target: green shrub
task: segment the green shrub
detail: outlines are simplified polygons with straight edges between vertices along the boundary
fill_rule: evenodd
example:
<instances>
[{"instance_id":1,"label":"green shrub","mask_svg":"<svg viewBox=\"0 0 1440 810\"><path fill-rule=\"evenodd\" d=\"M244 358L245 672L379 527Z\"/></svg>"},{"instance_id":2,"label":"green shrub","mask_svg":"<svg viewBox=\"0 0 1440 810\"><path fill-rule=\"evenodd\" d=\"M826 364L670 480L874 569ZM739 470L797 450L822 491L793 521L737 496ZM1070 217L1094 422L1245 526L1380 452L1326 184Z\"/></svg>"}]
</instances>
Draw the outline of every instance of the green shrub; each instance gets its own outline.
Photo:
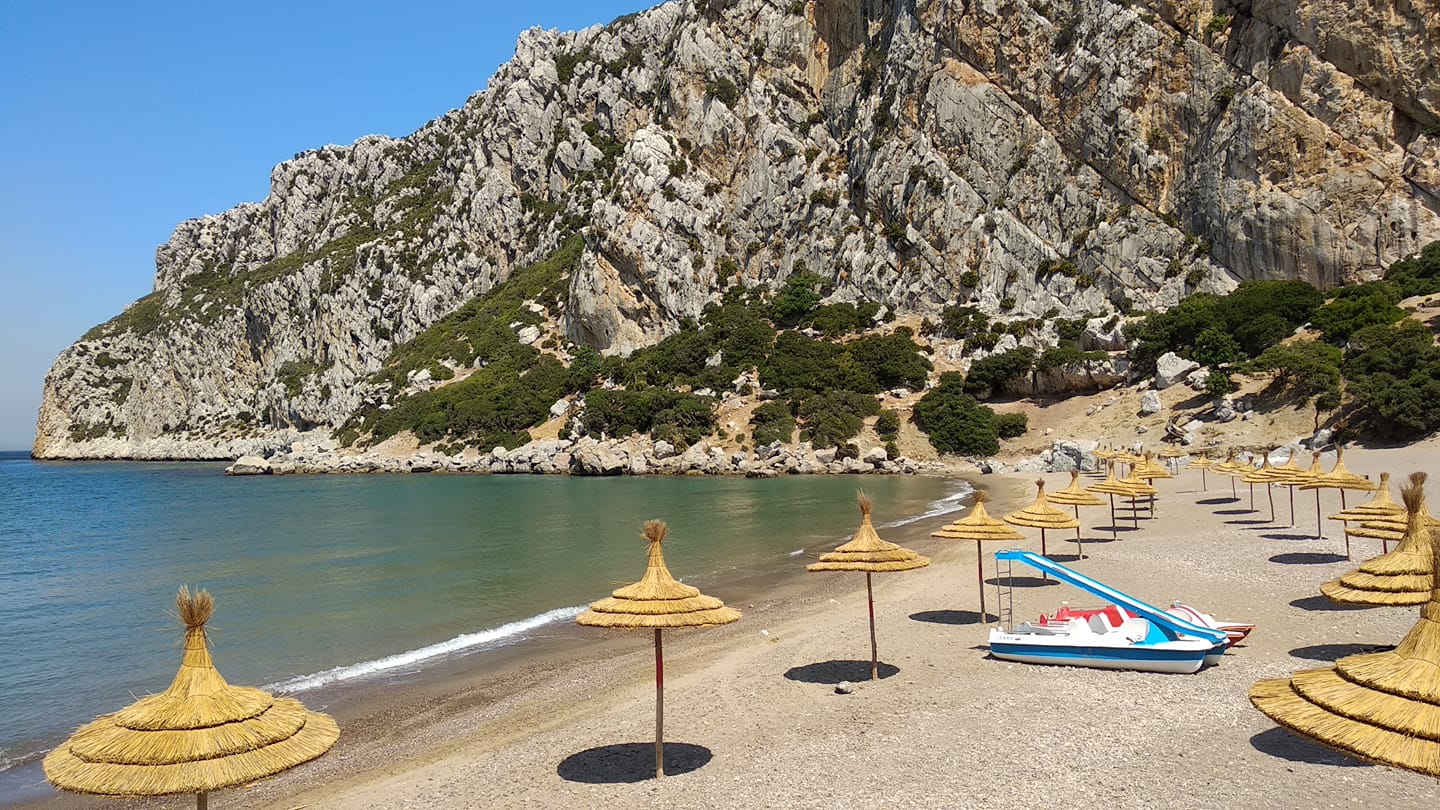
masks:
<instances>
[{"instance_id":1,"label":"green shrub","mask_svg":"<svg viewBox=\"0 0 1440 810\"><path fill-rule=\"evenodd\" d=\"M866 335L845 345L844 350L861 372L845 384L852 390L869 393L901 387L919 390L924 387L933 365L920 354L921 347L912 340L912 334L908 328L899 327L891 335Z\"/></svg>"},{"instance_id":2,"label":"green shrub","mask_svg":"<svg viewBox=\"0 0 1440 810\"><path fill-rule=\"evenodd\" d=\"M1206 393L1210 396L1217 399L1235 391L1236 387L1229 375L1218 368L1211 368L1206 379Z\"/></svg>"},{"instance_id":3,"label":"green shrub","mask_svg":"<svg viewBox=\"0 0 1440 810\"><path fill-rule=\"evenodd\" d=\"M1408 318L1392 326L1383 325L1367 327L1352 335L1343 368L1348 392L1353 396L1363 428L1368 432L1395 439L1414 439L1425 435L1440 427L1440 349L1435 346L1433 334L1423 325L1413 319Z\"/></svg>"},{"instance_id":4,"label":"green shrub","mask_svg":"<svg viewBox=\"0 0 1440 810\"><path fill-rule=\"evenodd\" d=\"M830 337L836 337L850 334L868 329L874 325L874 319L879 310L879 304L866 302L859 305L844 303L822 306L803 316L799 322L800 327L813 328Z\"/></svg>"},{"instance_id":5,"label":"green shrub","mask_svg":"<svg viewBox=\"0 0 1440 810\"><path fill-rule=\"evenodd\" d=\"M796 271L789 275L771 303L770 317L778 325L793 326L817 307L822 298L820 291L825 282L817 275L804 271Z\"/></svg>"},{"instance_id":6,"label":"green shrub","mask_svg":"<svg viewBox=\"0 0 1440 810\"><path fill-rule=\"evenodd\" d=\"M1025 434L1028 430L1028 416L1023 413L1006 413L996 415L995 420L998 437L1002 439L1016 438Z\"/></svg>"},{"instance_id":7,"label":"green shrub","mask_svg":"<svg viewBox=\"0 0 1440 810\"><path fill-rule=\"evenodd\" d=\"M879 405L875 397L844 390L831 390L805 398L797 410L809 435L813 447L820 448L842 445L858 434L863 427L863 419L879 412Z\"/></svg>"},{"instance_id":8,"label":"green shrub","mask_svg":"<svg viewBox=\"0 0 1440 810\"><path fill-rule=\"evenodd\" d=\"M740 96L740 90L728 76L720 76L707 82L707 96L717 100L732 108Z\"/></svg>"},{"instance_id":9,"label":"green shrub","mask_svg":"<svg viewBox=\"0 0 1440 810\"><path fill-rule=\"evenodd\" d=\"M1435 241L1424 247L1418 255L1409 256L1392 264L1386 271L1384 278L1396 287L1401 298L1440 292L1440 241Z\"/></svg>"},{"instance_id":10,"label":"green shrub","mask_svg":"<svg viewBox=\"0 0 1440 810\"><path fill-rule=\"evenodd\" d=\"M1308 399L1320 397L1329 402L1339 402L1341 378L1340 366L1342 357L1340 349L1323 342L1308 340L1272 346L1246 366L1248 370L1273 373L1274 382L1283 392Z\"/></svg>"},{"instance_id":11,"label":"green shrub","mask_svg":"<svg viewBox=\"0 0 1440 810\"><path fill-rule=\"evenodd\" d=\"M892 409L882 409L879 414L874 425L875 432L884 440L891 441L897 436L900 425L899 413Z\"/></svg>"},{"instance_id":12,"label":"green shrub","mask_svg":"<svg viewBox=\"0 0 1440 810\"><path fill-rule=\"evenodd\" d=\"M1140 373L1153 373L1155 361L1167 351L1190 357L1201 334L1213 329L1230 337L1245 357L1254 357L1294 332L1295 328L1307 322L1324 299L1314 287L1303 281L1246 281L1226 296L1199 294L1190 296L1175 307L1163 313L1153 313L1125 328L1126 336L1136 342L1130 358ZM1223 350L1225 344L1212 334L1207 339L1207 351Z\"/></svg>"},{"instance_id":13,"label":"green shrub","mask_svg":"<svg viewBox=\"0 0 1440 810\"><path fill-rule=\"evenodd\" d=\"M965 339L989 330L990 320L987 315L974 306L962 305L952 305L941 311L941 325L947 335L959 339Z\"/></svg>"},{"instance_id":14,"label":"green shrub","mask_svg":"<svg viewBox=\"0 0 1440 810\"><path fill-rule=\"evenodd\" d=\"M1207 366L1216 366L1237 361L1241 358L1240 345L1229 333L1218 327L1211 326L1202 331L1196 338L1190 353L1190 359Z\"/></svg>"},{"instance_id":15,"label":"green shrub","mask_svg":"<svg viewBox=\"0 0 1440 810\"><path fill-rule=\"evenodd\" d=\"M973 363L964 379L963 389L966 394L982 399L986 399L1009 383L1030 374L1035 362L1035 350L1029 347L1019 347L1009 351L988 356Z\"/></svg>"},{"instance_id":16,"label":"green shrub","mask_svg":"<svg viewBox=\"0 0 1440 810\"><path fill-rule=\"evenodd\" d=\"M622 437L638 433L649 433L657 440L663 439L681 445L692 444L714 431L714 399L661 388L645 388L637 390L613 390L597 388L585 394L584 422L588 433Z\"/></svg>"},{"instance_id":17,"label":"green shrub","mask_svg":"<svg viewBox=\"0 0 1440 810\"><path fill-rule=\"evenodd\" d=\"M1398 288L1389 282L1380 281L1345 287L1334 292L1328 302L1315 311L1311 321L1312 326L1321 331L1326 342L1342 346L1353 333L1369 326L1394 324L1406 317L1405 312L1396 305L1401 298Z\"/></svg>"},{"instance_id":18,"label":"green shrub","mask_svg":"<svg viewBox=\"0 0 1440 810\"><path fill-rule=\"evenodd\" d=\"M765 402L757 407L752 415L753 439L756 446L779 442L788 444L791 440L795 426L794 416L788 404L779 401Z\"/></svg>"},{"instance_id":19,"label":"green shrub","mask_svg":"<svg viewBox=\"0 0 1440 810\"><path fill-rule=\"evenodd\" d=\"M927 434L932 445L941 453L954 453L976 456L991 456L999 451L998 428L994 411L978 404L974 398L965 393L966 380L958 372L948 372L941 375L939 384L928 392L915 404L914 417L917 426Z\"/></svg>"}]
</instances>

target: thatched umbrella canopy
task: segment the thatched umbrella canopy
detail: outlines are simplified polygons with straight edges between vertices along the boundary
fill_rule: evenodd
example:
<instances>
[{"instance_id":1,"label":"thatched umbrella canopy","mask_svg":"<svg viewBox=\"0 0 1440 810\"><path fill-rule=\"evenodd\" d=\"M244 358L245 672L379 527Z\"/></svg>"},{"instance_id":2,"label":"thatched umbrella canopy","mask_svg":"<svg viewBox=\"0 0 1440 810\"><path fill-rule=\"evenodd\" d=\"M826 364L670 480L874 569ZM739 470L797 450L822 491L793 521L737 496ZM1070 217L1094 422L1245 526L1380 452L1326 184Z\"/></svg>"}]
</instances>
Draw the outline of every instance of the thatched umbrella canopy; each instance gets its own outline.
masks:
<instances>
[{"instance_id":1,"label":"thatched umbrella canopy","mask_svg":"<svg viewBox=\"0 0 1440 810\"><path fill-rule=\"evenodd\" d=\"M651 520L644 524L642 537L648 542L647 567L641 581L614 590L611 596L594 602L576 619L579 625L623 629L653 629L656 669L656 775L663 778L663 651L662 630L669 628L712 627L737 621L741 615L738 610L725 606L721 600L704 595L697 588L677 582L669 572L663 557L662 544L668 533L668 526L663 521Z\"/></svg>"},{"instance_id":2,"label":"thatched umbrella canopy","mask_svg":"<svg viewBox=\"0 0 1440 810\"><path fill-rule=\"evenodd\" d=\"M1238 493L1236 489L1236 480L1251 469L1250 466L1236 460L1236 449L1228 449L1225 461L1215 464L1211 469L1215 472L1231 478L1232 484L1232 498L1238 499Z\"/></svg>"},{"instance_id":3,"label":"thatched umbrella canopy","mask_svg":"<svg viewBox=\"0 0 1440 810\"><path fill-rule=\"evenodd\" d=\"M970 514L932 533L932 537L946 539L972 540L976 543L977 572L979 587L980 618L983 623L986 617L984 598L984 580L981 542L1009 542L1022 540L1023 536L1003 521L989 515L985 505L989 494L983 490L978 490L975 494L975 504Z\"/></svg>"},{"instance_id":4,"label":"thatched umbrella canopy","mask_svg":"<svg viewBox=\"0 0 1440 810\"><path fill-rule=\"evenodd\" d=\"M1289 678L1260 681L1250 689L1251 704L1282 726L1361 759L1403 768L1440 778L1440 670L1440 544L1432 543L1428 563L1432 585L1417 622L1394 650L1342 657L1333 668L1299 671Z\"/></svg>"},{"instance_id":5,"label":"thatched umbrella canopy","mask_svg":"<svg viewBox=\"0 0 1440 810\"><path fill-rule=\"evenodd\" d=\"M1250 486L1250 510L1254 512L1253 493L1253 486L1257 483L1265 483L1270 505L1270 521L1274 521L1273 493L1269 484L1279 475L1278 468L1272 466L1269 453L1266 453L1261 468L1250 467L1247 471L1240 473L1239 478Z\"/></svg>"},{"instance_id":6,"label":"thatched umbrella canopy","mask_svg":"<svg viewBox=\"0 0 1440 810\"><path fill-rule=\"evenodd\" d=\"M1150 514L1153 518L1154 511L1153 506L1153 497L1158 493L1158 489L1138 475L1136 467L1132 467L1128 475L1119 482L1131 488L1132 517L1135 527L1138 528L1139 497L1146 496L1150 501Z\"/></svg>"},{"instance_id":7,"label":"thatched umbrella canopy","mask_svg":"<svg viewBox=\"0 0 1440 810\"><path fill-rule=\"evenodd\" d=\"M1107 466L1107 476L1105 480L1099 483L1086 487L1087 491L1109 495L1111 518L1112 538L1118 539L1118 521L1115 513L1114 500L1115 495L1133 498L1136 494L1133 488L1115 477L1115 463L1113 459Z\"/></svg>"},{"instance_id":8,"label":"thatched umbrella canopy","mask_svg":"<svg viewBox=\"0 0 1440 810\"><path fill-rule=\"evenodd\" d=\"M806 567L810 571L863 571L866 575L867 593L872 653L872 680L878 680L878 650L875 631L872 573L908 570L928 566L931 560L911 550L881 539L873 527L871 516L873 505L871 499L862 492L858 494L858 502L862 515L862 524L853 538L833 551L820 556L819 561Z\"/></svg>"},{"instance_id":9,"label":"thatched umbrella canopy","mask_svg":"<svg viewBox=\"0 0 1440 810\"><path fill-rule=\"evenodd\" d=\"M1376 494L1366 503L1345 509L1329 518L1343 522L1348 543L1349 536L1357 533L1358 529L1352 529L1348 523L1355 522L1361 523L1397 517L1403 520L1406 513L1404 507L1394 502L1389 491L1390 472L1382 472L1376 490ZM1382 553L1387 553L1389 541L1399 541L1400 536L1391 537L1387 534L1379 538L1382 542ZM1361 533L1357 536L1371 537L1371 534ZM1403 529L1399 535L1403 536Z\"/></svg>"},{"instance_id":10,"label":"thatched umbrella canopy","mask_svg":"<svg viewBox=\"0 0 1440 810\"><path fill-rule=\"evenodd\" d=\"M1208 491L1208 483L1206 479L1206 471L1214 467L1216 463L1204 455L1200 455L1189 462L1188 466L1192 469L1199 469L1202 473L1202 491Z\"/></svg>"},{"instance_id":11,"label":"thatched umbrella canopy","mask_svg":"<svg viewBox=\"0 0 1440 810\"><path fill-rule=\"evenodd\" d=\"M1178 459L1185 457L1188 453L1181 448L1171 445L1167 445L1159 451L1158 457L1165 460L1165 466L1169 467L1173 465L1178 467Z\"/></svg>"},{"instance_id":12,"label":"thatched umbrella canopy","mask_svg":"<svg viewBox=\"0 0 1440 810\"><path fill-rule=\"evenodd\" d=\"M214 667L205 630L215 604L209 592L181 587L177 595L178 613L185 626L185 644L181 667L168 689L81 727L62 745L44 757L45 776L58 788L81 793L130 797L196 793L198 809L205 810L210 791L252 782L319 757L334 745L340 731L331 716L308 711L294 698L276 697L257 689L229 685Z\"/></svg>"},{"instance_id":13,"label":"thatched umbrella canopy","mask_svg":"<svg viewBox=\"0 0 1440 810\"><path fill-rule=\"evenodd\" d=\"M1433 545L1432 531L1435 527L1425 504L1423 486L1427 474L1417 472L1410 475L1410 484L1401 490L1407 512L1407 530L1396 549L1366 562L1358 569L1321 585L1320 590L1327 597L1339 603L1379 606L1419 605L1425 602L1434 586Z\"/></svg>"},{"instance_id":14,"label":"thatched umbrella canopy","mask_svg":"<svg viewBox=\"0 0 1440 810\"><path fill-rule=\"evenodd\" d=\"M1071 469L1071 482L1067 488L1051 493L1048 497L1051 502L1072 506L1077 524L1079 520L1079 506L1104 506L1105 502L1081 488L1078 480L1079 470ZM1083 547L1079 525L1076 525L1076 539L1080 554L1083 558Z\"/></svg>"},{"instance_id":15,"label":"thatched umbrella canopy","mask_svg":"<svg viewBox=\"0 0 1440 810\"><path fill-rule=\"evenodd\" d=\"M1297 454L1293 452L1285 465L1278 467L1270 482L1286 486L1289 490L1290 510L1290 521L1288 525L1293 527L1295 523L1294 506L1294 494L1295 488L1319 479L1324 474L1320 462L1320 451L1313 451L1310 469L1301 470L1295 462Z\"/></svg>"},{"instance_id":16,"label":"thatched umbrella canopy","mask_svg":"<svg viewBox=\"0 0 1440 810\"><path fill-rule=\"evenodd\" d=\"M1310 480L1299 487L1303 490L1314 490L1316 497L1317 527L1317 538L1323 539L1323 523L1321 515L1320 489L1336 489L1340 491L1343 511L1345 507L1345 490L1373 491L1377 485L1363 477L1346 470L1343 459L1343 448L1337 448L1337 456L1335 465L1330 472L1313 475ZM1347 559L1351 557L1350 544L1350 534L1346 530L1345 537Z\"/></svg>"},{"instance_id":17,"label":"thatched umbrella canopy","mask_svg":"<svg viewBox=\"0 0 1440 810\"><path fill-rule=\"evenodd\" d=\"M1004 521L1013 525L1040 529L1042 536L1042 556L1047 555L1045 531L1053 529L1079 528L1079 521L1063 511L1050 505L1045 494L1045 484L1043 479L1037 479L1037 500L1025 509L1003 516Z\"/></svg>"}]
</instances>

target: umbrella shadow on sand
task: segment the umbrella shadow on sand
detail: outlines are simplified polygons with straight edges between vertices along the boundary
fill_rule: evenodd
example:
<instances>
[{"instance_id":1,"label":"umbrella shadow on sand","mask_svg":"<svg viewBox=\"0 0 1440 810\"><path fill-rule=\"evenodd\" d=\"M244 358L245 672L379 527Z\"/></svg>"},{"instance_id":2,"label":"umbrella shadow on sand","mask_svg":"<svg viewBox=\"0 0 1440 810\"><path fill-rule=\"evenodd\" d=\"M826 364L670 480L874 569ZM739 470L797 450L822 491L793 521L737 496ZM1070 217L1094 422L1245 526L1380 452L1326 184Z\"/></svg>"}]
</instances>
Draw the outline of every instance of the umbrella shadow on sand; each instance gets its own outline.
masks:
<instances>
[{"instance_id":1,"label":"umbrella shadow on sand","mask_svg":"<svg viewBox=\"0 0 1440 810\"><path fill-rule=\"evenodd\" d=\"M996 615L988 612L983 618L978 611L960 610L933 610L919 612L911 614L909 618L915 621L952 625L972 625L979 624Z\"/></svg>"},{"instance_id":2,"label":"umbrella shadow on sand","mask_svg":"<svg viewBox=\"0 0 1440 810\"><path fill-rule=\"evenodd\" d=\"M1342 554L1326 552L1289 552L1275 555L1269 558L1269 561L1282 564L1296 565L1313 564L1326 564L1345 561L1347 558Z\"/></svg>"},{"instance_id":3,"label":"umbrella shadow on sand","mask_svg":"<svg viewBox=\"0 0 1440 810\"><path fill-rule=\"evenodd\" d=\"M1212 514L1219 515L1234 515L1253 514L1257 511L1254 509L1235 509L1215 510Z\"/></svg>"},{"instance_id":4,"label":"umbrella shadow on sand","mask_svg":"<svg viewBox=\"0 0 1440 810\"><path fill-rule=\"evenodd\" d=\"M991 585L1001 584L1019 588L1034 588L1056 586L1060 584L1057 580L1046 579L1041 577L1029 576L1021 576L1003 577L995 577L985 580L986 584Z\"/></svg>"},{"instance_id":5,"label":"umbrella shadow on sand","mask_svg":"<svg viewBox=\"0 0 1440 810\"><path fill-rule=\"evenodd\" d=\"M1343 643L1332 643L1306 646L1290 650L1289 654L1293 657L1308 660L1333 662L1345 657L1352 655L1379 652L1393 650L1395 645L1377 644Z\"/></svg>"},{"instance_id":6,"label":"umbrella shadow on sand","mask_svg":"<svg viewBox=\"0 0 1440 810\"><path fill-rule=\"evenodd\" d=\"M1294 607L1309 611L1319 611L1330 612L1366 610L1372 606L1338 603L1322 595L1316 595L1292 600L1289 604Z\"/></svg>"},{"instance_id":7,"label":"umbrella shadow on sand","mask_svg":"<svg viewBox=\"0 0 1440 810\"><path fill-rule=\"evenodd\" d=\"M591 784L611 784L634 783L652 780L655 776L654 742L636 742L594 747L569 756L557 766L557 774L566 781ZM713 752L702 746L684 743L666 742L664 750L664 770L666 775L677 775L697 770L707 764L713 757Z\"/></svg>"},{"instance_id":8,"label":"umbrella shadow on sand","mask_svg":"<svg viewBox=\"0 0 1440 810\"><path fill-rule=\"evenodd\" d=\"M1339 753L1299 735L1279 727L1275 727L1253 735L1250 739L1251 746L1262 753L1294 762L1351 767L1373 767L1368 763L1354 759Z\"/></svg>"},{"instance_id":9,"label":"umbrella shadow on sand","mask_svg":"<svg viewBox=\"0 0 1440 810\"><path fill-rule=\"evenodd\" d=\"M872 662L867 660L831 660L793 667L784 673L785 678L795 681L826 685L835 685L844 681L857 682L870 680ZM900 671L895 665L883 662L878 662L878 674L881 679L892 677Z\"/></svg>"},{"instance_id":10,"label":"umbrella shadow on sand","mask_svg":"<svg viewBox=\"0 0 1440 810\"><path fill-rule=\"evenodd\" d=\"M1272 533L1258 535L1262 539L1289 541L1313 541L1318 539L1315 534L1293 533L1285 533Z\"/></svg>"},{"instance_id":11,"label":"umbrella shadow on sand","mask_svg":"<svg viewBox=\"0 0 1440 810\"><path fill-rule=\"evenodd\" d=\"M1197 500L1195 504L1202 505L1221 505L1234 503L1239 501L1240 499L1236 497L1217 497Z\"/></svg>"}]
</instances>

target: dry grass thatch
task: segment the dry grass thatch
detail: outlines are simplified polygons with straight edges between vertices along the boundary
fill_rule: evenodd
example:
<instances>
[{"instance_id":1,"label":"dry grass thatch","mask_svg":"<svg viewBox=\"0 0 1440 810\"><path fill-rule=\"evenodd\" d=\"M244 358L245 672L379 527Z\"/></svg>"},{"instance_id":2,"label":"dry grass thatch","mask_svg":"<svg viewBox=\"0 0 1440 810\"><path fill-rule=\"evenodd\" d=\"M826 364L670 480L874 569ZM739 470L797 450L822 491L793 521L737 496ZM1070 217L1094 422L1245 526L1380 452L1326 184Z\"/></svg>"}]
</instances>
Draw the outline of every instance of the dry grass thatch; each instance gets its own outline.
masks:
<instances>
[{"instance_id":1,"label":"dry grass thatch","mask_svg":"<svg viewBox=\"0 0 1440 810\"><path fill-rule=\"evenodd\" d=\"M1105 501L1094 496L1080 487L1079 480L1079 471L1071 469L1071 480L1069 486L1065 489L1052 493L1048 497L1049 501L1072 506L1105 506Z\"/></svg>"},{"instance_id":2,"label":"dry grass thatch","mask_svg":"<svg viewBox=\"0 0 1440 810\"><path fill-rule=\"evenodd\" d=\"M1322 488L1367 491L1377 490L1377 485L1365 478L1350 471L1345 467L1343 459L1343 448L1337 448L1337 456L1335 465L1330 472L1315 476L1309 481L1300 487L1305 490ZM1383 474L1382 481L1388 480L1388 474ZM1385 498L1389 497L1387 492Z\"/></svg>"},{"instance_id":3,"label":"dry grass thatch","mask_svg":"<svg viewBox=\"0 0 1440 810\"><path fill-rule=\"evenodd\" d=\"M1214 468L1218 463L1204 455L1200 455L1189 462L1187 466L1193 469L1197 469L1208 470Z\"/></svg>"},{"instance_id":4,"label":"dry grass thatch","mask_svg":"<svg viewBox=\"0 0 1440 810\"><path fill-rule=\"evenodd\" d=\"M1406 530L1396 548L1390 552L1366 562L1357 569L1321 586L1321 593L1338 603L1399 606L1421 604L1427 601L1434 586L1435 558L1432 521L1425 504L1423 487L1426 477L1423 472L1411 475L1409 485L1402 488L1402 497L1407 510ZM1364 530L1352 530L1351 534L1361 534Z\"/></svg>"},{"instance_id":5,"label":"dry grass thatch","mask_svg":"<svg viewBox=\"0 0 1440 810\"><path fill-rule=\"evenodd\" d=\"M907 570L928 566L931 561L917 553L880 538L873 527L871 515L873 506L868 496L859 492L858 501L862 515L861 526L853 538L833 551L821 555L816 563L807 566L808 571L858 571L874 573Z\"/></svg>"},{"instance_id":6,"label":"dry grass thatch","mask_svg":"<svg viewBox=\"0 0 1440 810\"><path fill-rule=\"evenodd\" d=\"M1333 668L1298 672L1290 678L1261 681L1250 689L1251 704L1281 725L1359 758L1440 777L1440 588L1432 587L1419 619L1395 650L1344 657ZM1423 497L1414 495L1421 487L1414 482L1406 491L1406 503L1412 517L1424 508ZM1440 546L1430 543L1430 580L1440 568ZM1416 521L1427 535L1435 530Z\"/></svg>"},{"instance_id":7,"label":"dry grass thatch","mask_svg":"<svg viewBox=\"0 0 1440 810\"><path fill-rule=\"evenodd\" d=\"M1061 529L1078 528L1080 524L1071 514L1055 508L1049 504L1045 492L1043 478L1036 481L1037 491L1036 502L1024 509L1004 516L1004 520L1010 524L1043 529Z\"/></svg>"},{"instance_id":8,"label":"dry grass thatch","mask_svg":"<svg viewBox=\"0 0 1440 810\"><path fill-rule=\"evenodd\" d=\"M989 515L984 503L988 500L988 493L982 489L975 493L975 504L970 514L963 518L951 523L932 533L932 537L944 539L973 540L983 542L1024 540L1023 536L1003 521Z\"/></svg>"},{"instance_id":9,"label":"dry grass thatch","mask_svg":"<svg viewBox=\"0 0 1440 810\"><path fill-rule=\"evenodd\" d=\"M1107 467L1107 476L1105 480L1085 488L1088 492L1098 492L1104 494L1132 497L1138 494L1131 485L1115 477L1115 463L1111 462Z\"/></svg>"},{"instance_id":10,"label":"dry grass thatch","mask_svg":"<svg viewBox=\"0 0 1440 810\"><path fill-rule=\"evenodd\" d=\"M1404 507L1394 502L1389 491L1390 473L1385 472L1380 474L1380 482L1375 488L1375 494L1370 501L1347 509L1330 517L1330 519L1344 521L1365 521L1397 515L1405 515Z\"/></svg>"},{"instance_id":11,"label":"dry grass thatch","mask_svg":"<svg viewBox=\"0 0 1440 810\"><path fill-rule=\"evenodd\" d=\"M715 626L737 621L741 612L725 605L721 600L704 595L697 588L677 582L669 572L663 557L662 544L668 533L668 527L663 521L653 520L644 524L643 538L648 542L647 569L639 582L616 589L611 596L595 602L576 619L580 625L617 628L670 628Z\"/></svg>"},{"instance_id":12,"label":"dry grass thatch","mask_svg":"<svg viewBox=\"0 0 1440 810\"><path fill-rule=\"evenodd\" d=\"M205 590L193 594L182 586L177 596L178 613L185 624L185 645L181 668L167 691L140 700L126 709L101 717L82 727L43 760L46 777L59 788L76 792L116 796L134 796L205 792L254 781L310 760L326 752L338 738L338 727L330 716L308 711L294 699L274 697L257 689L229 685L213 666L204 627L213 613L214 601Z\"/></svg>"}]
</instances>

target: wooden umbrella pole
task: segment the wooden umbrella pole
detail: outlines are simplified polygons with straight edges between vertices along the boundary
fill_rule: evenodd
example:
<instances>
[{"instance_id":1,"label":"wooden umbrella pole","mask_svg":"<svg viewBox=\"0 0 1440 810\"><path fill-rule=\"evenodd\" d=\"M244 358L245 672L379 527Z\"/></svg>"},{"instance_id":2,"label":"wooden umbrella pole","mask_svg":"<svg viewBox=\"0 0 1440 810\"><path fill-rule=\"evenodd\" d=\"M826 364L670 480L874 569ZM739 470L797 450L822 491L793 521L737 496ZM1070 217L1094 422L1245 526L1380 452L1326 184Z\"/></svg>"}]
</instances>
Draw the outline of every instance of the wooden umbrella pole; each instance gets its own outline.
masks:
<instances>
[{"instance_id":1,"label":"wooden umbrella pole","mask_svg":"<svg viewBox=\"0 0 1440 810\"><path fill-rule=\"evenodd\" d=\"M1320 490L1315 489L1316 497L1317 531L1317 539L1324 539L1323 530L1323 521L1321 513Z\"/></svg>"},{"instance_id":2,"label":"wooden umbrella pole","mask_svg":"<svg viewBox=\"0 0 1440 810\"><path fill-rule=\"evenodd\" d=\"M1138 496L1131 496L1132 520L1135 529L1139 528L1138 518L1139 510L1139 505Z\"/></svg>"},{"instance_id":3,"label":"wooden umbrella pole","mask_svg":"<svg viewBox=\"0 0 1440 810\"><path fill-rule=\"evenodd\" d=\"M1269 520L1272 524L1275 520L1274 506L1273 499L1273 486L1268 482L1266 482L1266 491L1270 506L1270 516Z\"/></svg>"},{"instance_id":4,"label":"wooden umbrella pole","mask_svg":"<svg viewBox=\"0 0 1440 810\"><path fill-rule=\"evenodd\" d=\"M878 652L876 638L873 598L872 573L867 571L867 595L870 624L870 636L872 651L872 680L878 681Z\"/></svg>"},{"instance_id":5,"label":"wooden umbrella pole","mask_svg":"<svg viewBox=\"0 0 1440 810\"><path fill-rule=\"evenodd\" d=\"M1076 528L1076 536L1077 548L1080 558L1084 559L1083 546L1083 542L1081 536L1081 529L1078 525ZM1079 516L1078 503L1073 506L1077 523L1079 520Z\"/></svg>"},{"instance_id":6,"label":"wooden umbrella pole","mask_svg":"<svg viewBox=\"0 0 1440 810\"><path fill-rule=\"evenodd\" d=\"M208 792L204 791L197 792L197 810L207 810L208 806Z\"/></svg>"},{"instance_id":7,"label":"wooden umbrella pole","mask_svg":"<svg viewBox=\"0 0 1440 810\"><path fill-rule=\"evenodd\" d=\"M1042 527L1041 529L1042 535L1042 557L1046 557L1048 560L1048 554L1046 548L1046 529ZM1048 580L1048 572L1042 570L1042 579Z\"/></svg>"},{"instance_id":8,"label":"wooden umbrella pole","mask_svg":"<svg viewBox=\"0 0 1440 810\"><path fill-rule=\"evenodd\" d=\"M1249 490L1249 496L1250 500L1249 509L1251 512L1255 511L1254 502L1253 482L1248 482Z\"/></svg>"},{"instance_id":9,"label":"wooden umbrella pole","mask_svg":"<svg viewBox=\"0 0 1440 810\"><path fill-rule=\"evenodd\" d=\"M1231 476L1232 486L1232 498L1238 499L1238 493L1235 478L1232 474Z\"/></svg>"},{"instance_id":10,"label":"wooden umbrella pole","mask_svg":"<svg viewBox=\"0 0 1440 810\"><path fill-rule=\"evenodd\" d=\"M1344 535L1346 550L1346 556L1347 560L1351 560L1350 534L1347 526L1344 531Z\"/></svg>"},{"instance_id":11,"label":"wooden umbrella pole","mask_svg":"<svg viewBox=\"0 0 1440 810\"><path fill-rule=\"evenodd\" d=\"M1287 487L1289 490L1290 512L1290 519L1288 527L1292 529L1295 525L1294 502L1294 495L1295 489L1294 485L1290 485ZM1317 491L1317 499L1318 497L1318 489Z\"/></svg>"},{"instance_id":12,"label":"wooden umbrella pole","mask_svg":"<svg viewBox=\"0 0 1440 810\"><path fill-rule=\"evenodd\" d=\"M659 627L654 629L656 673L656 724L655 761L657 778L664 777L663 756L663 685L664 677L662 631Z\"/></svg>"},{"instance_id":13,"label":"wooden umbrella pole","mask_svg":"<svg viewBox=\"0 0 1440 810\"><path fill-rule=\"evenodd\" d=\"M1202 468L1202 491L1208 491L1208 484L1206 476L1206 472L1205 468Z\"/></svg>"},{"instance_id":14,"label":"wooden umbrella pole","mask_svg":"<svg viewBox=\"0 0 1440 810\"><path fill-rule=\"evenodd\" d=\"M985 607L983 567L982 556L981 542L977 539L975 543L977 555L977 574L980 608L980 623L983 624L987 621L987 615Z\"/></svg>"},{"instance_id":15,"label":"wooden umbrella pole","mask_svg":"<svg viewBox=\"0 0 1440 810\"><path fill-rule=\"evenodd\" d=\"M1110 509L1112 524L1112 540L1118 540L1118 521L1116 516L1114 494L1110 492L1109 496L1110 504Z\"/></svg>"}]
</instances>

